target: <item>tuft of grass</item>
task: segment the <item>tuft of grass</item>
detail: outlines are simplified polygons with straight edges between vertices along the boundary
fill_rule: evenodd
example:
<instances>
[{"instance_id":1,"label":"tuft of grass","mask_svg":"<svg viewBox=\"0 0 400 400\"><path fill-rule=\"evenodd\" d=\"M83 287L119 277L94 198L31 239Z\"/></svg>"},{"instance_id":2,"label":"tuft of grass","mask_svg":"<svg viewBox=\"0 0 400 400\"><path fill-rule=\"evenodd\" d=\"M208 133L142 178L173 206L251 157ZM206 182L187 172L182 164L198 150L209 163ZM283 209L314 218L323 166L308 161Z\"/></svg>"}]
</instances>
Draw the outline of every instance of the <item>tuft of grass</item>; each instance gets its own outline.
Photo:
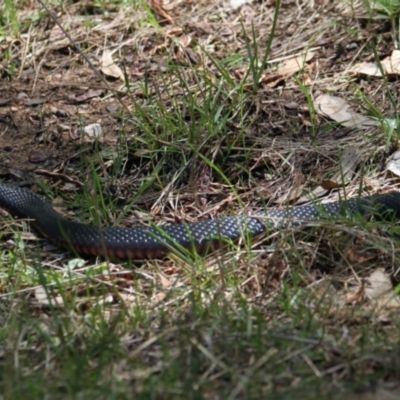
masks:
<instances>
[{"instance_id":1,"label":"tuft of grass","mask_svg":"<svg viewBox=\"0 0 400 400\"><path fill-rule=\"evenodd\" d=\"M0 6L0 32L2 36L10 29L16 35L19 31L20 26L19 25L17 15L17 7L14 1L10 0L5 0L2 6Z\"/></svg>"},{"instance_id":2,"label":"tuft of grass","mask_svg":"<svg viewBox=\"0 0 400 400\"><path fill-rule=\"evenodd\" d=\"M400 15L400 1L396 0L370 0L365 3L370 13L374 15L375 14L389 18L393 22L399 22L395 20L398 19Z\"/></svg>"},{"instance_id":3,"label":"tuft of grass","mask_svg":"<svg viewBox=\"0 0 400 400\"><path fill-rule=\"evenodd\" d=\"M265 69L270 54L272 42L274 38L277 27L278 20L280 13L281 1L277 0L275 4L275 9L271 29L265 49L261 59L260 60L259 54L258 47L258 41L255 30L252 24L252 40L249 39L242 23L242 28L244 32L244 37L246 45L247 54L250 61L248 73L251 73L253 86L253 92L257 93L259 89L259 83L261 76Z\"/></svg>"}]
</instances>

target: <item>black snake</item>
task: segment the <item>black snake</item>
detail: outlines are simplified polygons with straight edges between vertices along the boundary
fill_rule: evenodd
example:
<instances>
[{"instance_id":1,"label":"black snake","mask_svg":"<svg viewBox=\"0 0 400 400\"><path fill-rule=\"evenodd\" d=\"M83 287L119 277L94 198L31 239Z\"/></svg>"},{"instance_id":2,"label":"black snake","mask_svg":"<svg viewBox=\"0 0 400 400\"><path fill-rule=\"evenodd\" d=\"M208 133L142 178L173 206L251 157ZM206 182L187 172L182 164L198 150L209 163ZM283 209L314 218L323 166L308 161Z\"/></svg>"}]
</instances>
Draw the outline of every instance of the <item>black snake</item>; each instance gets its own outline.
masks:
<instances>
[{"instance_id":1,"label":"black snake","mask_svg":"<svg viewBox=\"0 0 400 400\"><path fill-rule=\"evenodd\" d=\"M80 253L94 256L98 255L122 258L142 259L149 258L160 258L173 249L181 248L192 249L202 252L209 248L215 248L228 240L236 241L242 237L259 235L272 227L276 229L285 226L320 220L327 217L336 217L343 212L350 214L358 213L372 215L376 218L383 219L400 219L400 193L390 193L322 204L318 203L301 206L267 210L263 213L252 216L245 215L229 216L199 222L147 227L138 226L129 228L113 227L100 228L95 226L70 221L64 218L39 196L25 189L7 184L0 183L0 206L17 216L31 219L33 227L53 242Z\"/></svg>"}]
</instances>

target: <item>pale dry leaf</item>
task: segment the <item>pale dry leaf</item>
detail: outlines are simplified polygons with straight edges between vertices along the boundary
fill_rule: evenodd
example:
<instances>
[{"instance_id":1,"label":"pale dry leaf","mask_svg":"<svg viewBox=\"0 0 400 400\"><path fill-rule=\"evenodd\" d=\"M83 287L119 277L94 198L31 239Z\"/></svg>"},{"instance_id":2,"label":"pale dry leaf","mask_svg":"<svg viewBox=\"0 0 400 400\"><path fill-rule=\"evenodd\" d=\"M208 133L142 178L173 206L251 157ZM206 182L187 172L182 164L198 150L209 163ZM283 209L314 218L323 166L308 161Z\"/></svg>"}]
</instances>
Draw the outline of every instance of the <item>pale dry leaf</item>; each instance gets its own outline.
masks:
<instances>
[{"instance_id":1,"label":"pale dry leaf","mask_svg":"<svg viewBox=\"0 0 400 400\"><path fill-rule=\"evenodd\" d=\"M392 284L389 275L385 274L384 270L379 268L370 275L367 279L369 285L366 287L365 292L368 298L372 301L374 301L378 308L400 308L400 299L398 295L394 292Z\"/></svg>"},{"instance_id":2,"label":"pale dry leaf","mask_svg":"<svg viewBox=\"0 0 400 400\"><path fill-rule=\"evenodd\" d=\"M381 61L381 66L385 74L390 75L400 75L400 50L393 50L392 54ZM376 77L382 77L382 73L381 70L377 64L372 62L364 62L355 65L350 71L353 72Z\"/></svg>"},{"instance_id":3,"label":"pale dry leaf","mask_svg":"<svg viewBox=\"0 0 400 400\"><path fill-rule=\"evenodd\" d=\"M97 300L95 303L95 304L99 306L108 304L112 304L114 302L114 298L113 295L110 294L106 296Z\"/></svg>"},{"instance_id":4,"label":"pale dry leaf","mask_svg":"<svg viewBox=\"0 0 400 400\"><path fill-rule=\"evenodd\" d=\"M400 151L397 151L391 155L388 159L386 165L386 169L394 174L398 176L400 176Z\"/></svg>"},{"instance_id":5,"label":"pale dry leaf","mask_svg":"<svg viewBox=\"0 0 400 400\"><path fill-rule=\"evenodd\" d=\"M100 68L103 73L108 76L119 79L123 81L124 81L124 75L122 71L119 66L114 63L112 56L112 52L107 49L103 51L103 54L101 60L101 66Z\"/></svg>"},{"instance_id":6,"label":"pale dry leaf","mask_svg":"<svg viewBox=\"0 0 400 400\"><path fill-rule=\"evenodd\" d=\"M305 64L309 61L314 57L315 53L311 51L308 51L304 54L302 54L293 58L286 60L283 64L276 72L281 75L290 76L294 75L297 72L304 68Z\"/></svg>"},{"instance_id":7,"label":"pale dry leaf","mask_svg":"<svg viewBox=\"0 0 400 400\"><path fill-rule=\"evenodd\" d=\"M363 62L354 66L351 70L351 72L353 72L370 76L377 77L381 77L382 75L381 71L378 66L375 63L371 62Z\"/></svg>"},{"instance_id":8,"label":"pale dry leaf","mask_svg":"<svg viewBox=\"0 0 400 400\"><path fill-rule=\"evenodd\" d=\"M101 124L95 123L93 124L87 125L83 130L84 134L91 138L99 138L103 136L104 136L104 132L102 128Z\"/></svg>"},{"instance_id":9,"label":"pale dry leaf","mask_svg":"<svg viewBox=\"0 0 400 400\"><path fill-rule=\"evenodd\" d=\"M182 47L183 48L190 46L190 45L192 41L192 36L190 35L184 35L179 39L179 43Z\"/></svg>"},{"instance_id":10,"label":"pale dry leaf","mask_svg":"<svg viewBox=\"0 0 400 400\"><path fill-rule=\"evenodd\" d=\"M338 97L325 94L317 97L314 102L315 108L320 115L324 115L339 123L344 126L349 127L355 127L363 129L372 126L376 126L377 122L370 118L357 113L351 109L350 105L343 99Z\"/></svg>"},{"instance_id":11,"label":"pale dry leaf","mask_svg":"<svg viewBox=\"0 0 400 400\"><path fill-rule=\"evenodd\" d=\"M234 10L239 8L240 7L245 4L250 3L253 1L251 0L230 0L229 3L230 7Z\"/></svg>"},{"instance_id":12,"label":"pale dry leaf","mask_svg":"<svg viewBox=\"0 0 400 400\"><path fill-rule=\"evenodd\" d=\"M358 148L354 146L347 146L343 151L341 156L340 165L340 171L337 172L339 173L342 178L342 180L347 177L347 179L350 172L352 174L355 170L357 166L360 157L360 153L359 148Z\"/></svg>"},{"instance_id":13,"label":"pale dry leaf","mask_svg":"<svg viewBox=\"0 0 400 400\"><path fill-rule=\"evenodd\" d=\"M390 75L398 75L400 72L400 50L394 50L391 55L392 56L388 57L382 61L382 65L385 72Z\"/></svg>"},{"instance_id":14,"label":"pale dry leaf","mask_svg":"<svg viewBox=\"0 0 400 400\"><path fill-rule=\"evenodd\" d=\"M377 299L383 296L392 291L392 285L389 277L385 273L383 269L379 268L372 273L367 279L370 285L370 286L366 288L366 292L367 296L371 299Z\"/></svg>"},{"instance_id":15,"label":"pale dry leaf","mask_svg":"<svg viewBox=\"0 0 400 400\"><path fill-rule=\"evenodd\" d=\"M153 304L157 304L163 301L167 296L168 295L164 292L158 292L151 299Z\"/></svg>"},{"instance_id":16,"label":"pale dry leaf","mask_svg":"<svg viewBox=\"0 0 400 400\"><path fill-rule=\"evenodd\" d=\"M103 20L96 25L91 28L91 31L101 31L105 32L110 31L117 31L117 28L121 28L122 26L126 24L126 18L127 20L126 11L123 7L121 7L118 12L118 13L115 17L115 18L110 21L109 19Z\"/></svg>"},{"instance_id":17,"label":"pale dry leaf","mask_svg":"<svg viewBox=\"0 0 400 400\"><path fill-rule=\"evenodd\" d=\"M171 281L163 275L161 274L159 274L160 282L161 280L161 285L164 289L172 287L171 286Z\"/></svg>"},{"instance_id":18,"label":"pale dry leaf","mask_svg":"<svg viewBox=\"0 0 400 400\"><path fill-rule=\"evenodd\" d=\"M48 295L45 289L41 286L40 286L35 289L34 294L37 301L40 305L47 305L52 304L53 306L57 305L58 306L64 306L64 302L62 296L58 295L54 296L53 298L49 299Z\"/></svg>"}]
</instances>

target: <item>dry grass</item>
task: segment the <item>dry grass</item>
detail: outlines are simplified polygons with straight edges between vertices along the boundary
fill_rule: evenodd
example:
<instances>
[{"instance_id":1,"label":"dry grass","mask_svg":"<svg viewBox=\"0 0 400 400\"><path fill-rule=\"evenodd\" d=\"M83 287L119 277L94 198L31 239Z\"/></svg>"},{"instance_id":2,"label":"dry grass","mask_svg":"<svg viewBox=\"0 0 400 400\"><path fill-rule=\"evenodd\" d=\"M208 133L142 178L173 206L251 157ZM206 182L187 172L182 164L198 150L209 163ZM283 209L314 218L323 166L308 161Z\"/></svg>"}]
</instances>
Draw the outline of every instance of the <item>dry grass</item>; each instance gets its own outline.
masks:
<instances>
[{"instance_id":1,"label":"dry grass","mask_svg":"<svg viewBox=\"0 0 400 400\"><path fill-rule=\"evenodd\" d=\"M398 76L381 79L350 72L360 62L381 60L397 47L398 28L395 8L380 17L363 2L285 2L276 14L273 2L245 4L234 10L225 2L170 2L161 9L159 3L78 2L62 6L46 3L73 40L72 44L41 6L29 2L19 8L8 2L0 7L0 86L0 170L4 181L23 179L71 218L108 225L189 221L242 212L251 213L272 206L283 206L321 195L331 198L397 190L398 179L383 169L388 156L398 147L397 131L385 129L385 118L397 119ZM395 289L399 264L397 226L356 218L325 222L305 229L285 229L208 256L178 255L137 265L110 260L82 260L55 248L29 231L24 221L13 221L3 213L0 261L0 373L3 398L103 398L295 398L358 398L359 394L394 399L400 370L398 356L399 318ZM322 93L341 97L362 115L377 117L381 125L362 129L346 127L323 115L314 107L314 100ZM383 302L372 273L377 270L393 279L385 293L396 299ZM95 140L82 132L90 124L100 124L105 135ZM288 74L288 64L297 56L303 66ZM115 66L104 65L105 52L111 51ZM90 67L75 46L90 60ZM270 37L276 15L276 30Z\"/></svg>"}]
</instances>

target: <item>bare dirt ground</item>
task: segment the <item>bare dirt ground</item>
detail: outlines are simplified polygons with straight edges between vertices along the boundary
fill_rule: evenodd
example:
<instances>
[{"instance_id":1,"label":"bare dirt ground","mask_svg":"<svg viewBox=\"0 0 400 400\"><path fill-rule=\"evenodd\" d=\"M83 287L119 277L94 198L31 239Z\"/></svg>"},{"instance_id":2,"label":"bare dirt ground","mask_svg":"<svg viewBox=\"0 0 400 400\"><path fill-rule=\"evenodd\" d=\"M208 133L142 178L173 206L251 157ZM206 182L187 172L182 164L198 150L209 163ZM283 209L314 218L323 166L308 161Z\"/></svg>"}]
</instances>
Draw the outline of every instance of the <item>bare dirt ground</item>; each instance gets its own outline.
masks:
<instances>
[{"instance_id":1,"label":"bare dirt ground","mask_svg":"<svg viewBox=\"0 0 400 400\"><path fill-rule=\"evenodd\" d=\"M28 2L16 12L19 29L5 29L0 37L0 176L3 182L18 182L54 201L53 205L64 215L85 222L126 225L151 221L181 222L302 203L311 197L338 197L398 190L398 177L387 169L387 159L398 147L398 129L388 129L389 121L396 121L399 85L396 55L398 28L390 13L377 13L362 2L298 2L289 0L282 3L265 67L260 69L274 23L275 1L242 3L211 1L182 1L117 4L78 1L49 7L72 41L38 3ZM158 396L169 382L166 399L185 392L185 384L202 391L204 398L251 398L312 392L307 382L317 383L314 393L329 395L360 392L393 399L398 375L398 300L377 298L376 280L385 282L386 293L394 295L399 261L393 236L380 232L380 227L358 224L337 226L329 221L315 233L298 236L290 230L275 239L275 250L264 250L262 239L227 254L212 254L204 260L194 262L174 257L144 263L135 271L129 263L92 260L66 268L70 255L39 239L23 226L23 247L14 231L18 223L2 222L2 299L13 298L29 317L39 320L52 340L78 348L92 349L87 358L94 361L83 375L99 371L98 379L115 379L139 393L151 393L152 379L159 379ZM69 387L61 378L68 363L52 347L49 366L39 356L49 344L30 326L32 342L38 349L30 368L57 379L59 387ZM92 329L115 317L114 325L103 330L122 347L126 358L111 357L112 371L103 366L93 346ZM340 112L349 107L360 123L343 123L330 103L342 98ZM54 305L71 324L56 330ZM383 77L370 71L386 59L391 71ZM54 289L48 290L42 273L31 273L37 263L45 267L44 273ZM246 334L258 326L260 348ZM10 363L6 349L16 336L8 331L3 359ZM59 283L69 274L72 270L77 281ZM162 358L165 344L171 351L168 362ZM109 309L96 312L105 303ZM323 97L325 108L317 104ZM93 326L85 325L93 317Z\"/></svg>"}]
</instances>

